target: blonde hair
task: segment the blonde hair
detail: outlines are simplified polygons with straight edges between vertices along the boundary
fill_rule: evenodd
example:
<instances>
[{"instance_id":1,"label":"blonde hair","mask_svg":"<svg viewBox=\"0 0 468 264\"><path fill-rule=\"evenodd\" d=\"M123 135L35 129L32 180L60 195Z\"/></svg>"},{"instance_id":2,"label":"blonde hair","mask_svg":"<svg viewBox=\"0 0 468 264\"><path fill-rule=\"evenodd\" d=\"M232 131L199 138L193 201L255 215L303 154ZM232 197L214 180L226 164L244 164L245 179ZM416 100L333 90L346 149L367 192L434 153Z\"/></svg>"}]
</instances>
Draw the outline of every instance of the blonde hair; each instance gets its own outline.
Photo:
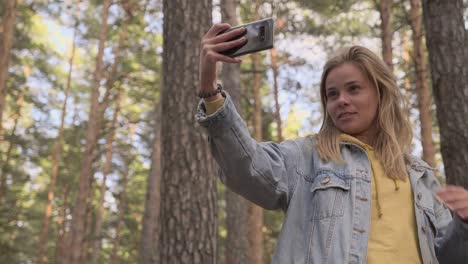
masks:
<instances>
[{"instance_id":1,"label":"blonde hair","mask_svg":"<svg viewBox=\"0 0 468 264\"><path fill-rule=\"evenodd\" d=\"M381 59L368 49L360 46L353 46L340 50L335 56L328 60L324 67L321 79L320 90L321 101L324 113L324 118L320 131L316 136L318 153L321 159L343 162L340 152L340 136L341 132L335 126L330 116L327 112L327 100L325 90L325 82L328 75L333 69L346 63L350 63L360 68L377 90L378 101L377 120L377 134L373 143L374 150L378 159L381 163L386 175L391 178L405 180L407 176L405 161L408 156L412 140L412 130L406 112L406 108L403 97L397 85L394 77L391 71L388 67Z\"/></svg>"}]
</instances>

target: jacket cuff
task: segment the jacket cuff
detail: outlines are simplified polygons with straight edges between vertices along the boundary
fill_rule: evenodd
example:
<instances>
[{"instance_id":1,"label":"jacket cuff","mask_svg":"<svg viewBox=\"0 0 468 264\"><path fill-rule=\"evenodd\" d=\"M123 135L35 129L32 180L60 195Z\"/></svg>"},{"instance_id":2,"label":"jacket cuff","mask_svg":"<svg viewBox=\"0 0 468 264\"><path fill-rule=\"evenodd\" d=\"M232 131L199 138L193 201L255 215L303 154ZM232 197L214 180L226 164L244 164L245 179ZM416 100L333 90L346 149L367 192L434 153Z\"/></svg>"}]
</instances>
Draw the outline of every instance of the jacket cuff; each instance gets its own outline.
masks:
<instances>
[{"instance_id":1,"label":"jacket cuff","mask_svg":"<svg viewBox=\"0 0 468 264\"><path fill-rule=\"evenodd\" d=\"M220 136L230 130L238 114L230 96L226 91L222 91L221 94L225 99L223 105L219 108L213 114L209 115L207 113L205 103L203 99L199 101L197 112L195 116L196 120L200 125L206 129L209 135L215 137Z\"/></svg>"},{"instance_id":2,"label":"jacket cuff","mask_svg":"<svg viewBox=\"0 0 468 264\"><path fill-rule=\"evenodd\" d=\"M220 97L214 101L207 102L209 101L204 100L204 104L206 111L206 113L208 116L213 114L224 105L225 99L224 97Z\"/></svg>"}]
</instances>

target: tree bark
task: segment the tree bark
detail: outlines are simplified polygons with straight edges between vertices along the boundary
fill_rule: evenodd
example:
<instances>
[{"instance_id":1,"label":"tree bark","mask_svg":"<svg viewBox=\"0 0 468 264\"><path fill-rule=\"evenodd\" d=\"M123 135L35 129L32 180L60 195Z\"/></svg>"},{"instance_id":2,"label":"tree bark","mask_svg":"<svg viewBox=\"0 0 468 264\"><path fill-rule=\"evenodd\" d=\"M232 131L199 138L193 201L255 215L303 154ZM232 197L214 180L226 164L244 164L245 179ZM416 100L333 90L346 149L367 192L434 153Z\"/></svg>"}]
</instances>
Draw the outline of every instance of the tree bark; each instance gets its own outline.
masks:
<instances>
[{"instance_id":1,"label":"tree bark","mask_svg":"<svg viewBox=\"0 0 468 264\"><path fill-rule=\"evenodd\" d=\"M78 264L81 258L81 246L83 238L86 215L86 203L89 192L89 181L93 174L92 169L93 162L95 158L97 141L101 125L99 97L99 90L101 77L103 69L102 68L103 55L107 32L107 20L109 12L110 0L103 0L103 10L99 40L98 53L96 57L96 64L94 74L94 84L91 95L91 103L87 130L86 135L86 144L81 166L80 177L80 185L73 211L70 236L70 240L68 263L73 264Z\"/></svg>"},{"instance_id":2,"label":"tree bark","mask_svg":"<svg viewBox=\"0 0 468 264\"><path fill-rule=\"evenodd\" d=\"M421 131L421 139L423 150L423 159L432 167L436 168L435 155L436 152L432 138L433 131L432 130L433 126L431 108L431 96L428 84L428 74L426 66L427 64L426 56L423 45L423 38L421 6L421 0L411 0L410 22L413 33L413 51L414 65L416 72L416 90L418 98L418 106L420 115Z\"/></svg>"},{"instance_id":3,"label":"tree bark","mask_svg":"<svg viewBox=\"0 0 468 264\"><path fill-rule=\"evenodd\" d=\"M468 34L464 26L463 9L463 0L448 1L440 0L423 1L423 14L426 32L426 42L429 54L434 97L437 108L437 118L442 121L439 123L441 151L444 162L447 183L461 185L468 189L468 178L465 173L468 169L468 103L468 82L465 82L468 78Z\"/></svg>"},{"instance_id":4,"label":"tree bark","mask_svg":"<svg viewBox=\"0 0 468 264\"><path fill-rule=\"evenodd\" d=\"M210 153L206 138L201 130L195 127L196 122L193 113L197 106L197 100L192 95L199 90L199 48L202 37L212 25L212 0L187 1L183 0L163 0L164 20L163 68L162 111L162 144L161 149L162 153L161 208L161 238L160 242L161 256L160 263L191 263L196 264L201 263L205 264L216 263L216 220L217 216L216 207L216 180L213 160Z\"/></svg>"},{"instance_id":5,"label":"tree bark","mask_svg":"<svg viewBox=\"0 0 468 264\"><path fill-rule=\"evenodd\" d=\"M262 232L263 222L263 212L262 208L250 202L249 211L249 255L250 263L263 263L263 236ZM260 141L262 140L262 128L261 105L260 87L261 83L261 77L259 73L255 73L254 76L254 114L253 112L254 136L255 140ZM260 66L260 58L258 53L252 55L253 66L255 72Z\"/></svg>"},{"instance_id":6,"label":"tree bark","mask_svg":"<svg viewBox=\"0 0 468 264\"><path fill-rule=\"evenodd\" d=\"M50 217L52 213L53 199L54 199L57 179L61 158L63 138L63 132L65 123L65 119L67 112L67 104L71 87L71 82L75 52L76 28L75 27L70 58L69 59L69 66L66 85L65 94L65 98L61 108L61 121L55 145L54 151L52 155L52 167L51 180L49 186L47 205L46 206L44 216L43 225L40 236L39 249L39 254L37 260L37 264L42 264L45 258L48 241L48 237L50 221Z\"/></svg>"},{"instance_id":7,"label":"tree bark","mask_svg":"<svg viewBox=\"0 0 468 264\"><path fill-rule=\"evenodd\" d=\"M17 0L6 0L3 21L3 32L0 36L0 102L0 142L3 141L3 113L5 109L6 98L8 89L7 82L8 73L10 57L11 50L12 44L14 40L14 27L16 18Z\"/></svg>"},{"instance_id":8,"label":"tree bark","mask_svg":"<svg viewBox=\"0 0 468 264\"><path fill-rule=\"evenodd\" d=\"M263 226L263 212L262 208L250 202L249 211L249 259L250 259L249 263L263 263L263 234L262 230ZM254 111L253 115L254 135L255 140L260 141L262 140L262 111L260 91L261 87L260 58L260 53L252 53L252 66L254 74L254 83L253 87L254 93ZM255 8L255 20L259 20L259 13L260 1L256 0L254 10Z\"/></svg>"},{"instance_id":9,"label":"tree bark","mask_svg":"<svg viewBox=\"0 0 468 264\"><path fill-rule=\"evenodd\" d=\"M405 98L405 102L407 106L407 112L408 116L410 115L410 111L412 106L411 103L411 97L412 93L411 88L411 81L410 76L411 78L410 71L411 67L410 62L410 48L407 33L405 30L402 30L401 35L401 46L403 50L402 58L403 60L402 66L404 73L405 71L404 84Z\"/></svg>"},{"instance_id":10,"label":"tree bark","mask_svg":"<svg viewBox=\"0 0 468 264\"><path fill-rule=\"evenodd\" d=\"M14 27L16 16L17 0L7 0L5 6L4 15L2 19L3 23L2 25L3 31L0 37L0 142L4 141L3 140L3 114L5 107L7 91L8 90L7 81L11 49L14 37ZM3 169L0 176L0 202L5 196L7 191L6 180L7 176ZM6 166L7 162L5 160L2 167ZM10 142L9 148L12 146Z\"/></svg>"},{"instance_id":11,"label":"tree bark","mask_svg":"<svg viewBox=\"0 0 468 264\"><path fill-rule=\"evenodd\" d=\"M142 233L140 245L139 262L141 264L159 263L159 229L160 223L159 219L160 213L160 194L161 162L161 103L159 102L155 108L156 109L154 133L151 160L151 169L148 176L143 223Z\"/></svg>"},{"instance_id":12,"label":"tree bark","mask_svg":"<svg viewBox=\"0 0 468 264\"><path fill-rule=\"evenodd\" d=\"M382 51L383 60L387 64L389 68L393 71L393 65L392 60L393 56L392 51L392 27L391 23L392 23L391 19L392 9L392 0L380 0L379 5L379 9L381 21L380 27L381 27Z\"/></svg>"},{"instance_id":13,"label":"tree bark","mask_svg":"<svg viewBox=\"0 0 468 264\"><path fill-rule=\"evenodd\" d=\"M227 236L225 246L225 251L226 263L248 263L248 251L249 247L248 238L248 212L249 202L239 195L226 188L225 194L226 206L226 222ZM240 115L242 115L241 98L240 65L227 63L222 66L221 76L224 86L229 92ZM221 13L223 22L227 22L233 26L237 24L237 0L221 0Z\"/></svg>"}]
</instances>

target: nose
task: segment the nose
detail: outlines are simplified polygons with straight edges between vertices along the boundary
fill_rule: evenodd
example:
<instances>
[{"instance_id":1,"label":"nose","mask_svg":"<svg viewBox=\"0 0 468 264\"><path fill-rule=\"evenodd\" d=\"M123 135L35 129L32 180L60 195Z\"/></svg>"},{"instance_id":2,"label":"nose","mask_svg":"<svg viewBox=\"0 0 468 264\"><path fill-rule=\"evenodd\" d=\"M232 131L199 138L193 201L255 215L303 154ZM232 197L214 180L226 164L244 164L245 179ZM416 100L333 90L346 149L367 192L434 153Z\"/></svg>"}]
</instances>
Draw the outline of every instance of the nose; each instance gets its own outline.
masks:
<instances>
[{"instance_id":1,"label":"nose","mask_svg":"<svg viewBox=\"0 0 468 264\"><path fill-rule=\"evenodd\" d=\"M350 101L349 95L346 93L342 93L344 92L340 93L339 97L338 97L337 101L339 105L348 105Z\"/></svg>"}]
</instances>

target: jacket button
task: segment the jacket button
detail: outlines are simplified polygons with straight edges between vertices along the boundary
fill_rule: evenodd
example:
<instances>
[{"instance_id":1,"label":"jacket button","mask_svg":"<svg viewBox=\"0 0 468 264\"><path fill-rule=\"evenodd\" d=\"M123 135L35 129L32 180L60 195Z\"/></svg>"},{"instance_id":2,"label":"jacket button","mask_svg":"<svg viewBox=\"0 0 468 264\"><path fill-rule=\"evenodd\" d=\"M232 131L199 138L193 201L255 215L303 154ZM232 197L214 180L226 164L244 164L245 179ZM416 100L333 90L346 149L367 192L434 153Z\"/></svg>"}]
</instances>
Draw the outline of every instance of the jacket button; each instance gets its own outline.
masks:
<instances>
[{"instance_id":1,"label":"jacket button","mask_svg":"<svg viewBox=\"0 0 468 264\"><path fill-rule=\"evenodd\" d=\"M327 185L330 181L330 177L328 176L326 176L323 180L322 178L321 184L323 185Z\"/></svg>"},{"instance_id":2,"label":"jacket button","mask_svg":"<svg viewBox=\"0 0 468 264\"><path fill-rule=\"evenodd\" d=\"M417 195L417 199L420 200L422 199L422 194L420 191Z\"/></svg>"}]
</instances>

